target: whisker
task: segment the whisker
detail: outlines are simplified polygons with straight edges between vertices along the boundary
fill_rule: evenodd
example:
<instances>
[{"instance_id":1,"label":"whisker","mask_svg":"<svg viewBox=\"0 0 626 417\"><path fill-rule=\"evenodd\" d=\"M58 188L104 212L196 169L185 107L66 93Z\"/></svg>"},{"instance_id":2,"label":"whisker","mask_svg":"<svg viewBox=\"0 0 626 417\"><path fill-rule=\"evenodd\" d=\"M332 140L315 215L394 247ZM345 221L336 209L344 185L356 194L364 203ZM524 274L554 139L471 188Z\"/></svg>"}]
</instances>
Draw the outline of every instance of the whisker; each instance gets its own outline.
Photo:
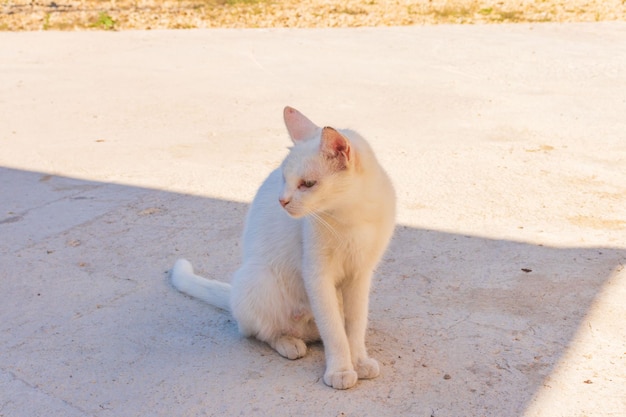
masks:
<instances>
[{"instance_id":1,"label":"whisker","mask_svg":"<svg viewBox=\"0 0 626 417\"><path fill-rule=\"evenodd\" d=\"M329 231L340 245L347 243L343 237L330 223L317 213L307 210L308 215L309 215L317 222Z\"/></svg>"},{"instance_id":2,"label":"whisker","mask_svg":"<svg viewBox=\"0 0 626 417\"><path fill-rule=\"evenodd\" d=\"M321 212L326 216L331 218L337 222L338 223L345 223L341 221L341 219L336 216L332 213L332 212L326 211Z\"/></svg>"}]
</instances>

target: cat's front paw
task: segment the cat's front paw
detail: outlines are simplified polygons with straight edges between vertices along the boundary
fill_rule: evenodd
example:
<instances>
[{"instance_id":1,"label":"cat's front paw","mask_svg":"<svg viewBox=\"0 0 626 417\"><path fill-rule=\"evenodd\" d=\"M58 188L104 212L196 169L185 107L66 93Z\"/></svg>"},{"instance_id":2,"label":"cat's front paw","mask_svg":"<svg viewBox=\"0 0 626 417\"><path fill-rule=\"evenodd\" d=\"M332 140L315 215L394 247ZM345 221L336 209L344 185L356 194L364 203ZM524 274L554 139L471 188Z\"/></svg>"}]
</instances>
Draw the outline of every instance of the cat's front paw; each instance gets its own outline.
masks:
<instances>
[{"instance_id":1,"label":"cat's front paw","mask_svg":"<svg viewBox=\"0 0 626 417\"><path fill-rule=\"evenodd\" d=\"M358 377L357 372L350 370L346 370L342 371L327 371L324 376L324 383L329 386L335 389L348 389L352 387L357 383Z\"/></svg>"},{"instance_id":2,"label":"cat's front paw","mask_svg":"<svg viewBox=\"0 0 626 417\"><path fill-rule=\"evenodd\" d=\"M380 373L380 369L378 361L372 358L366 357L361 359L360 358L356 365L356 369L359 379L369 379L376 378Z\"/></svg>"}]
</instances>

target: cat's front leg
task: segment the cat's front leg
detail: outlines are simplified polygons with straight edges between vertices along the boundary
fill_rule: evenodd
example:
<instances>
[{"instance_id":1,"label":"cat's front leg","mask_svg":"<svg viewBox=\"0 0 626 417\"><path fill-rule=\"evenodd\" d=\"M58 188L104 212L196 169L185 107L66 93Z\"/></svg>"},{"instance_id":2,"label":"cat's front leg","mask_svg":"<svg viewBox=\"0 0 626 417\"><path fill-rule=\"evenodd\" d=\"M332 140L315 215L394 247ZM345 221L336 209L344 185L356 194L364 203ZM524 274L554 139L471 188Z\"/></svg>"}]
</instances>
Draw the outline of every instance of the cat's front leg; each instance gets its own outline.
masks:
<instances>
[{"instance_id":1,"label":"cat's front leg","mask_svg":"<svg viewBox=\"0 0 626 417\"><path fill-rule=\"evenodd\" d=\"M333 276L328 271L317 273L310 271L304 278L311 305L324 347L326 362L326 368L323 379L325 384L336 389L348 389L356 384L358 377L351 360L350 347L343 323Z\"/></svg>"},{"instance_id":2,"label":"cat's front leg","mask_svg":"<svg viewBox=\"0 0 626 417\"><path fill-rule=\"evenodd\" d=\"M365 339L367 324L370 285L371 279L371 273L367 272L358 273L346 281L342 287L346 332L350 348L353 365L358 375L358 379L369 379L377 377L381 371L378 362L374 359L368 356L365 344Z\"/></svg>"}]
</instances>

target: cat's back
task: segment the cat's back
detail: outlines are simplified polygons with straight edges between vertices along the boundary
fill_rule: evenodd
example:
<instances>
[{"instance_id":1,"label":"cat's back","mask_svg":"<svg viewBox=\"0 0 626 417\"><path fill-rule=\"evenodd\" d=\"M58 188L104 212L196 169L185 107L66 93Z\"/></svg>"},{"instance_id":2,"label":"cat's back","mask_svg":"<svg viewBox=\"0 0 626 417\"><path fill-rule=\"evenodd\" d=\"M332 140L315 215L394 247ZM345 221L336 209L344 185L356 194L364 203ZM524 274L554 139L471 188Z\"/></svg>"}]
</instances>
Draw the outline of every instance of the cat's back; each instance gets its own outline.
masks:
<instances>
[{"instance_id":1,"label":"cat's back","mask_svg":"<svg viewBox=\"0 0 626 417\"><path fill-rule=\"evenodd\" d=\"M359 202L361 209L367 208L378 217L382 217L388 223L395 223L396 197L395 189L389 176L383 167L379 162L370 144L358 132L347 129L342 131L345 135L357 149L363 168L362 182L363 188L358 190Z\"/></svg>"}]
</instances>

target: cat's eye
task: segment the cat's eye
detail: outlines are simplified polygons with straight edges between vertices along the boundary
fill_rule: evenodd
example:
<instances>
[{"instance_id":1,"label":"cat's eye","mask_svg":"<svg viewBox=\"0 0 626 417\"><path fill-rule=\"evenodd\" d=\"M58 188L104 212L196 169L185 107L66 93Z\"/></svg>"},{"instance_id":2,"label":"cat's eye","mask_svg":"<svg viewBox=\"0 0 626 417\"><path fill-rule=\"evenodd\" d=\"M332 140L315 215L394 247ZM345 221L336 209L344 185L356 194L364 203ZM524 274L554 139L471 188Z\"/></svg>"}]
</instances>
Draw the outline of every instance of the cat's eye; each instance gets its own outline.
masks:
<instances>
[{"instance_id":1,"label":"cat's eye","mask_svg":"<svg viewBox=\"0 0 626 417\"><path fill-rule=\"evenodd\" d=\"M308 188L306 189L313 187L317 182L318 181L308 180L303 180L300 184L299 188Z\"/></svg>"}]
</instances>

